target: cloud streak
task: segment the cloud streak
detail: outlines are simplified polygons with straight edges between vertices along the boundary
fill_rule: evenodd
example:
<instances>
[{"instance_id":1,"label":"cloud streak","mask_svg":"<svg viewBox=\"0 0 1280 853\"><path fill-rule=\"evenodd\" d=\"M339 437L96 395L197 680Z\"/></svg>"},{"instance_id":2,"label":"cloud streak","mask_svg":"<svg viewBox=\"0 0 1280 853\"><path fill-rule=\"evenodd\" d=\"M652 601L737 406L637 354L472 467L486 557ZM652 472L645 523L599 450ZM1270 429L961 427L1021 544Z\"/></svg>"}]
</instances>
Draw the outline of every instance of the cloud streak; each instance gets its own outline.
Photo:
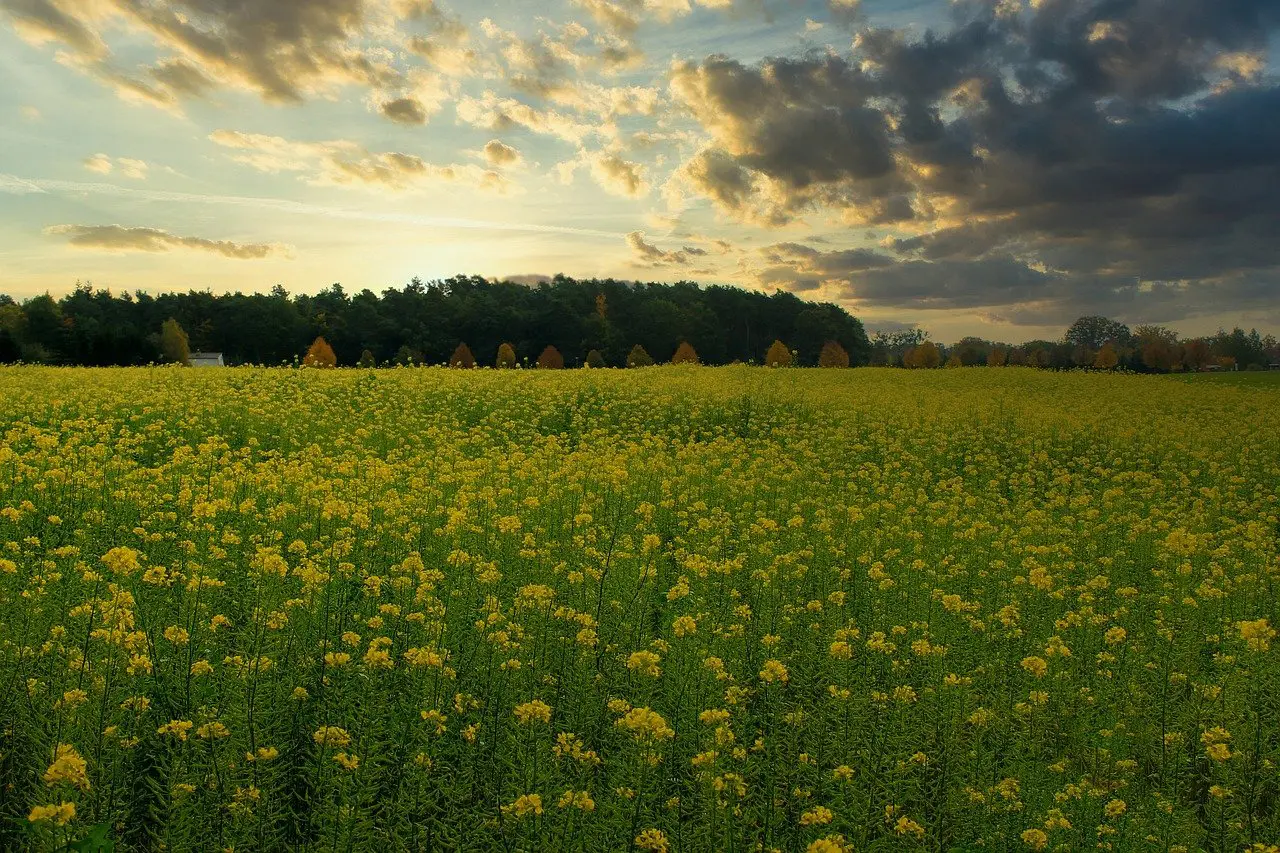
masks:
<instances>
[{"instance_id":1,"label":"cloud streak","mask_svg":"<svg viewBox=\"0 0 1280 853\"><path fill-rule=\"evenodd\" d=\"M158 253L179 250L189 250L209 253L236 260L257 260L275 256L292 256L292 248L278 244L248 243L175 235L164 230L147 227L130 227L118 225L54 225L43 229L46 235L66 238L69 245L82 249L94 249L112 252L137 252Z\"/></svg>"}]
</instances>

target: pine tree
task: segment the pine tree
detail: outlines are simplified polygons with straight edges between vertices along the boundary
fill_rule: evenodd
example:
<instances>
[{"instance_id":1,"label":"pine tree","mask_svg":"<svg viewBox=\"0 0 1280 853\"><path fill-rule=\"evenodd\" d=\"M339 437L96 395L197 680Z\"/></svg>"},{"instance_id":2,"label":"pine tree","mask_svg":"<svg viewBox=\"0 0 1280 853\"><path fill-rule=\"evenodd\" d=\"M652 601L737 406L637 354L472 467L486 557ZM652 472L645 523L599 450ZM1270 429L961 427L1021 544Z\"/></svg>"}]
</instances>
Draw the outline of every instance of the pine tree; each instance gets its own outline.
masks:
<instances>
[{"instance_id":1,"label":"pine tree","mask_svg":"<svg viewBox=\"0 0 1280 853\"><path fill-rule=\"evenodd\" d=\"M185 365L189 364L190 357L188 336L175 319L170 318L163 323L161 329L161 348L164 360L168 362Z\"/></svg>"},{"instance_id":2,"label":"pine tree","mask_svg":"<svg viewBox=\"0 0 1280 853\"><path fill-rule=\"evenodd\" d=\"M463 343L459 343L455 349L450 359L449 363L451 367L463 369L471 369L475 367L475 360L473 355L467 344Z\"/></svg>"},{"instance_id":3,"label":"pine tree","mask_svg":"<svg viewBox=\"0 0 1280 853\"><path fill-rule=\"evenodd\" d=\"M848 352L836 341L827 341L822 348L818 360L819 367L847 368L850 363Z\"/></svg>"},{"instance_id":4,"label":"pine tree","mask_svg":"<svg viewBox=\"0 0 1280 853\"><path fill-rule=\"evenodd\" d=\"M516 355L513 346L508 343L504 343L499 347L495 363L495 366L500 369L511 369L516 367Z\"/></svg>"},{"instance_id":5,"label":"pine tree","mask_svg":"<svg viewBox=\"0 0 1280 853\"><path fill-rule=\"evenodd\" d=\"M303 366L318 368L334 368L337 364L336 356L332 348L323 337L319 336L312 343L303 360Z\"/></svg>"},{"instance_id":6,"label":"pine tree","mask_svg":"<svg viewBox=\"0 0 1280 853\"><path fill-rule=\"evenodd\" d=\"M605 368L607 364L601 352L597 349L591 349L586 357L585 366L589 368Z\"/></svg>"},{"instance_id":7,"label":"pine tree","mask_svg":"<svg viewBox=\"0 0 1280 853\"><path fill-rule=\"evenodd\" d=\"M628 354L626 362L628 368L652 366L654 361L641 344L636 344Z\"/></svg>"},{"instance_id":8,"label":"pine tree","mask_svg":"<svg viewBox=\"0 0 1280 853\"><path fill-rule=\"evenodd\" d=\"M779 340L775 340L767 352L765 358L765 365L772 367L788 367L792 366L793 360L791 352L784 343Z\"/></svg>"},{"instance_id":9,"label":"pine tree","mask_svg":"<svg viewBox=\"0 0 1280 853\"><path fill-rule=\"evenodd\" d=\"M699 364L699 358L695 349L687 342L681 342L671 359L671 364Z\"/></svg>"},{"instance_id":10,"label":"pine tree","mask_svg":"<svg viewBox=\"0 0 1280 853\"><path fill-rule=\"evenodd\" d=\"M542 352L537 361L537 367L541 369L564 369L564 360L561 354L554 346L548 345Z\"/></svg>"}]
</instances>

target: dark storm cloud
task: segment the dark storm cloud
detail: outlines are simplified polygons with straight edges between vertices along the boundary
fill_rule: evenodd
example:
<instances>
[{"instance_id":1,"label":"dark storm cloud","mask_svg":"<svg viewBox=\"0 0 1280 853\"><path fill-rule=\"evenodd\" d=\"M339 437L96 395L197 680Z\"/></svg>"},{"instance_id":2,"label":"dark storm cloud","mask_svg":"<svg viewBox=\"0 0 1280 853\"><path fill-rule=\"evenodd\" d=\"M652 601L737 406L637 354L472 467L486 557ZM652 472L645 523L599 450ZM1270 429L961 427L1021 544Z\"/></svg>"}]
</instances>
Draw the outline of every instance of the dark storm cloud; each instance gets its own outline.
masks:
<instances>
[{"instance_id":1,"label":"dark storm cloud","mask_svg":"<svg viewBox=\"0 0 1280 853\"><path fill-rule=\"evenodd\" d=\"M913 40L891 29L860 32L852 54L769 60L750 67L720 56L672 67L672 94L707 130L712 142L685 165L678 178L731 217L762 224L782 224L816 212L834 212L852 224L887 224L917 232L887 242L898 261L861 269L817 269L814 255L775 256L757 273L761 283L783 283L788 267L801 290L817 278L843 278L849 297L873 306L961 308L1035 303L1038 315L1069 313L1079 304L1103 305L1138 316L1145 310L1202 312L1274 301L1280 274L1280 192L1280 87L1264 73L1266 45L1280 23L1280 3L1264 0L1042 0L1033 8L996 1L956 3L953 27Z\"/></svg>"}]
</instances>

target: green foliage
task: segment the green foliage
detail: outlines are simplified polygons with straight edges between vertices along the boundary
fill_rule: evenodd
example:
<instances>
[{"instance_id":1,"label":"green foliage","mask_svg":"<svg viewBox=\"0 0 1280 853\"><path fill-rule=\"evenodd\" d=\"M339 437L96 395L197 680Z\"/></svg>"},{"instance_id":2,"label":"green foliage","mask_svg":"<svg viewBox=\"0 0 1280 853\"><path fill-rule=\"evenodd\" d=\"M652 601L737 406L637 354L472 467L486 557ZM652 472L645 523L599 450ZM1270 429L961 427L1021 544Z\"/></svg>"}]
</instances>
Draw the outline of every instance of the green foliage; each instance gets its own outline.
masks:
<instances>
[{"instance_id":1,"label":"green foliage","mask_svg":"<svg viewBox=\"0 0 1280 853\"><path fill-rule=\"evenodd\" d=\"M515 351L512 345L505 342L499 346L495 362L495 366L500 369L508 369L515 368L517 364L517 360Z\"/></svg>"},{"instance_id":2,"label":"green foliage","mask_svg":"<svg viewBox=\"0 0 1280 853\"><path fill-rule=\"evenodd\" d=\"M642 345L636 343L629 353L626 360L626 366L629 368L645 367L655 365L652 358Z\"/></svg>"},{"instance_id":3,"label":"green foliage","mask_svg":"<svg viewBox=\"0 0 1280 853\"><path fill-rule=\"evenodd\" d=\"M587 355L585 362L585 366L592 368L603 368L608 365L599 349L592 349Z\"/></svg>"},{"instance_id":4,"label":"green foliage","mask_svg":"<svg viewBox=\"0 0 1280 853\"><path fill-rule=\"evenodd\" d=\"M376 359L371 351L366 348L362 353L357 366L364 368L374 368L378 365Z\"/></svg>"}]
</instances>

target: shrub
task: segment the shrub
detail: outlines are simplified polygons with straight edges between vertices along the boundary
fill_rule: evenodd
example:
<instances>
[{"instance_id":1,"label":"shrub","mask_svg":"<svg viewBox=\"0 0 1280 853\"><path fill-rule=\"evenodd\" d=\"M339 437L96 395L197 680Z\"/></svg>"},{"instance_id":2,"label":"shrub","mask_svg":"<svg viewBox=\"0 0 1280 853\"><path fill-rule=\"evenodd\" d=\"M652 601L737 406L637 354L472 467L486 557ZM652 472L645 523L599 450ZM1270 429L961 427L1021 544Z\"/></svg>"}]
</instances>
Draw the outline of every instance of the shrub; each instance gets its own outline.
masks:
<instances>
[{"instance_id":1,"label":"shrub","mask_svg":"<svg viewBox=\"0 0 1280 853\"><path fill-rule=\"evenodd\" d=\"M554 346L548 345L542 352L538 358L536 366L541 369L564 369L564 360L561 354Z\"/></svg>"},{"instance_id":2,"label":"shrub","mask_svg":"<svg viewBox=\"0 0 1280 853\"><path fill-rule=\"evenodd\" d=\"M636 344L628 354L626 362L628 368L652 366L654 361L644 348L640 344Z\"/></svg>"},{"instance_id":3,"label":"shrub","mask_svg":"<svg viewBox=\"0 0 1280 853\"><path fill-rule=\"evenodd\" d=\"M337 366L336 356L332 348L323 337L319 336L313 342L309 348L303 360L303 366L317 368L333 368Z\"/></svg>"},{"instance_id":4,"label":"shrub","mask_svg":"<svg viewBox=\"0 0 1280 853\"><path fill-rule=\"evenodd\" d=\"M498 369L511 369L516 367L516 356L515 351L512 345L508 343L502 343L498 350L495 365Z\"/></svg>"},{"instance_id":5,"label":"shrub","mask_svg":"<svg viewBox=\"0 0 1280 853\"><path fill-rule=\"evenodd\" d=\"M779 340L775 340L767 352L765 358L765 365L772 367L787 367L792 366L793 362L792 354L785 344Z\"/></svg>"},{"instance_id":6,"label":"shrub","mask_svg":"<svg viewBox=\"0 0 1280 853\"><path fill-rule=\"evenodd\" d=\"M694 348L687 342L681 342L671 359L671 364L699 364L699 358Z\"/></svg>"},{"instance_id":7,"label":"shrub","mask_svg":"<svg viewBox=\"0 0 1280 853\"><path fill-rule=\"evenodd\" d=\"M357 366L364 368L374 368L377 364L376 359L369 349L365 349L362 353Z\"/></svg>"},{"instance_id":8,"label":"shrub","mask_svg":"<svg viewBox=\"0 0 1280 853\"><path fill-rule=\"evenodd\" d=\"M463 343L459 343L450 358L449 364L451 367L463 369L470 369L474 368L476 363L473 355L467 344Z\"/></svg>"},{"instance_id":9,"label":"shrub","mask_svg":"<svg viewBox=\"0 0 1280 853\"><path fill-rule=\"evenodd\" d=\"M597 349L591 349L586 357L585 366L591 368L603 368L608 366L601 352Z\"/></svg>"},{"instance_id":10,"label":"shrub","mask_svg":"<svg viewBox=\"0 0 1280 853\"><path fill-rule=\"evenodd\" d=\"M818 360L818 367L824 367L845 368L849 367L850 361L848 353L839 343L832 341L827 341L822 348Z\"/></svg>"}]
</instances>

